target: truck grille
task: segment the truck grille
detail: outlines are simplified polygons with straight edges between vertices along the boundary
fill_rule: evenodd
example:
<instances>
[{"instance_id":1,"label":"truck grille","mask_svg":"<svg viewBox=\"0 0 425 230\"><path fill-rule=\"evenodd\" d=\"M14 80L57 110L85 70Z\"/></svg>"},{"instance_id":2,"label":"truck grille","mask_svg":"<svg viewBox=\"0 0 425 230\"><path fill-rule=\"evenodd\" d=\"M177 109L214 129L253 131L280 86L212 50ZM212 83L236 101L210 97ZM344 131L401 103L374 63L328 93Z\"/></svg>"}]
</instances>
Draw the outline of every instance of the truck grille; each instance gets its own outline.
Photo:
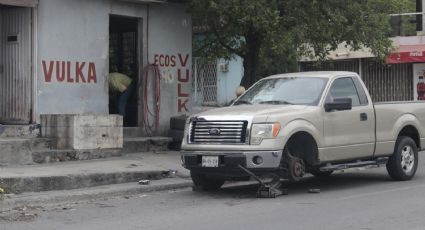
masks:
<instances>
[{"instance_id":1,"label":"truck grille","mask_svg":"<svg viewBox=\"0 0 425 230\"><path fill-rule=\"evenodd\" d=\"M245 143L246 139L246 132L248 121L212 121L198 120L196 121L192 121L190 133L190 143L215 143L217 144L222 143Z\"/></svg>"}]
</instances>

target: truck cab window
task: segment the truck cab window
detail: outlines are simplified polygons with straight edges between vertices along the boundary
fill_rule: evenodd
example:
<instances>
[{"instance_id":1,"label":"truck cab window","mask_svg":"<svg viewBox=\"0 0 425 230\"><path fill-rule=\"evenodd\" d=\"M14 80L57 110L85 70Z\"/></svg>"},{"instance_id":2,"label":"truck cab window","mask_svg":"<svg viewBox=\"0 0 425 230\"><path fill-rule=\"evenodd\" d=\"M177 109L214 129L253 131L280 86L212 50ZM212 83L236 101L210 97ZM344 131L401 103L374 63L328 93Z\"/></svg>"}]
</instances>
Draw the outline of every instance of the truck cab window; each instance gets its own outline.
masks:
<instances>
[{"instance_id":1,"label":"truck cab window","mask_svg":"<svg viewBox=\"0 0 425 230\"><path fill-rule=\"evenodd\" d=\"M360 104L360 100L354 83L351 77L347 77L345 78L341 78L337 79L333 82L330 90L327 96L326 100L327 102L331 102L336 98L351 98L352 100L352 106L359 106Z\"/></svg>"}]
</instances>

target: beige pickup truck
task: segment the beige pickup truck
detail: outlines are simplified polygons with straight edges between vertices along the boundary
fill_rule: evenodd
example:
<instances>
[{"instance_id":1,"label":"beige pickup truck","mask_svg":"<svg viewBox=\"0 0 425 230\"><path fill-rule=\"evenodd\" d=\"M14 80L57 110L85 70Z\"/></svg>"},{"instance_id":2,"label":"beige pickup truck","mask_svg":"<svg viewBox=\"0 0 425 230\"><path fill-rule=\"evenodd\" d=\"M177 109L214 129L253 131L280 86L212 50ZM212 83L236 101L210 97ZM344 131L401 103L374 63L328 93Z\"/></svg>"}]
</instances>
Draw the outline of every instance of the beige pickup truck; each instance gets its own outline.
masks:
<instances>
[{"instance_id":1,"label":"beige pickup truck","mask_svg":"<svg viewBox=\"0 0 425 230\"><path fill-rule=\"evenodd\" d=\"M190 170L194 184L205 189L219 189L226 180L249 180L250 174L246 170L256 175L274 173L285 179L297 181L307 173L317 176L328 176L334 171L348 168L385 165L390 176L395 180L409 180L414 176L418 165L418 151L425 147L425 103L415 102L401 102L373 103L364 84L359 76L352 72L301 72L271 76L259 81L250 88L230 106L207 111L190 117L187 121L181 150L183 165Z\"/></svg>"}]
</instances>

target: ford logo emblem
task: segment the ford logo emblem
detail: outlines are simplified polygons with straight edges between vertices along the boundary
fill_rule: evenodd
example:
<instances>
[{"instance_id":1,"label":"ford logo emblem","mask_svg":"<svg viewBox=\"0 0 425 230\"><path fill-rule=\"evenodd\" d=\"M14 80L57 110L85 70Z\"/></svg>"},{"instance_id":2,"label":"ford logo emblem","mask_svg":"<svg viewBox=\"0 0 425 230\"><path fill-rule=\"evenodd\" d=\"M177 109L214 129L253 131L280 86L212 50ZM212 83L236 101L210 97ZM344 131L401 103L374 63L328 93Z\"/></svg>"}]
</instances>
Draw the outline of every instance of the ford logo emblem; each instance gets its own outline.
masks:
<instances>
[{"instance_id":1,"label":"ford logo emblem","mask_svg":"<svg viewBox=\"0 0 425 230\"><path fill-rule=\"evenodd\" d=\"M219 135L221 132L221 130L217 128L213 128L211 129L207 132L211 135Z\"/></svg>"}]
</instances>

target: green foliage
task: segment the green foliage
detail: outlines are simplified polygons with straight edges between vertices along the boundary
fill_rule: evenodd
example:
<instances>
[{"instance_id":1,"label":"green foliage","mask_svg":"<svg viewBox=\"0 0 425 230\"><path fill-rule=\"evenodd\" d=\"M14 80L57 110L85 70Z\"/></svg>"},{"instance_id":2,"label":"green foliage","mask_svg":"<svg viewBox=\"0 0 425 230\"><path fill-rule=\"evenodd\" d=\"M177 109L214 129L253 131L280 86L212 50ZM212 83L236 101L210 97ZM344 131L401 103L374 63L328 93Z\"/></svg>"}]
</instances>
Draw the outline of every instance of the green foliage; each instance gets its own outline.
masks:
<instances>
[{"instance_id":1,"label":"green foliage","mask_svg":"<svg viewBox=\"0 0 425 230\"><path fill-rule=\"evenodd\" d=\"M336 49L339 43L346 42L354 51L368 46L377 57L383 58L392 50L392 45L388 37L390 31L389 14L403 12L408 8L412 8L409 0L190 0L189 9L193 17L194 31L203 35L196 40L194 46L195 55L214 58L219 57L231 58L232 54L236 54L244 58L245 77L254 78L259 70L262 74L266 74L270 68L271 72L278 71L293 71L296 65L296 61L302 56L307 56L324 60L329 52Z\"/></svg>"}]
</instances>

